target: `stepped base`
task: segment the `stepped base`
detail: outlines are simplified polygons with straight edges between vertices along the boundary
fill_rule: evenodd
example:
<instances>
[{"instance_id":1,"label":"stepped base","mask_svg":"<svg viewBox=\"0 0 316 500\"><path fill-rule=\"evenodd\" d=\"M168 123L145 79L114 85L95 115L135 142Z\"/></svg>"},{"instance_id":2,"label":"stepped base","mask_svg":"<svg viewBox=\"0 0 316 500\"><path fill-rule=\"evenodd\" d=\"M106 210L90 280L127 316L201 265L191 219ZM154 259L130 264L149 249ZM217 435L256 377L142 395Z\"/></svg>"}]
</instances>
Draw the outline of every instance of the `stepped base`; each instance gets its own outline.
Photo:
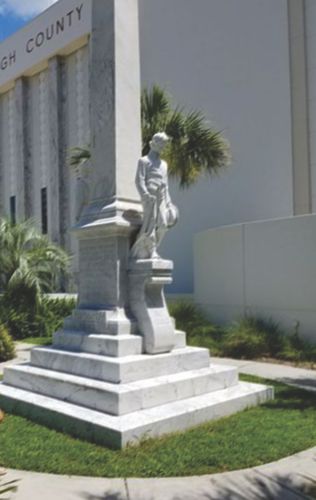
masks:
<instances>
[{"instance_id":1,"label":"stepped base","mask_svg":"<svg viewBox=\"0 0 316 500\"><path fill-rule=\"evenodd\" d=\"M168 433L187 429L208 421L230 415L242 410L265 402L273 398L273 389L259 384L241 383L231 387L214 392L197 396L120 416L113 416L52 398L12 387L0 383L0 406L6 411L21 415L50 427L99 444L103 444L115 448L121 448L130 443L136 443L145 437L156 437Z\"/></svg>"},{"instance_id":2,"label":"stepped base","mask_svg":"<svg viewBox=\"0 0 316 500\"><path fill-rule=\"evenodd\" d=\"M29 365L21 365L7 368L4 375L4 383L13 387L54 398L77 405L113 415L121 415L153 407L215 391L230 387L238 383L238 374L237 369L233 367L211 366L206 368L157 377L152 379L141 380L126 384L116 384L77 376L34 367Z\"/></svg>"}]
</instances>

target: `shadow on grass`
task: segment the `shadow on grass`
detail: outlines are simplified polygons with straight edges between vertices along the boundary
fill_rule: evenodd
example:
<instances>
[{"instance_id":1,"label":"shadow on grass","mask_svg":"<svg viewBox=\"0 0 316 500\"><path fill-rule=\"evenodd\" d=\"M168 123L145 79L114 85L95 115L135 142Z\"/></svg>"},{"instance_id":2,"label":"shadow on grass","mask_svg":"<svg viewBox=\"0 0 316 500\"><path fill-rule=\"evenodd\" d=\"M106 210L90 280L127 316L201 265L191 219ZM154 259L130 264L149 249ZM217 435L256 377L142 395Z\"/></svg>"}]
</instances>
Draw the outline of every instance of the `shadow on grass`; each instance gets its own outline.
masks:
<instances>
[{"instance_id":1,"label":"shadow on grass","mask_svg":"<svg viewBox=\"0 0 316 500\"><path fill-rule=\"evenodd\" d=\"M311 408L314 409L316 408L316 393L312 392L308 392L307 390L290 386L287 388L282 388L280 392L276 394L276 398L262 405L273 409L296 410L306 410Z\"/></svg>"},{"instance_id":2,"label":"shadow on grass","mask_svg":"<svg viewBox=\"0 0 316 500\"><path fill-rule=\"evenodd\" d=\"M283 378L284 377L280 378L280 382L287 384L293 385L297 385L306 390L311 390L311 391L316 393L316 381L315 377L298 378L296 379L292 377L290 378L285 377Z\"/></svg>"}]
</instances>

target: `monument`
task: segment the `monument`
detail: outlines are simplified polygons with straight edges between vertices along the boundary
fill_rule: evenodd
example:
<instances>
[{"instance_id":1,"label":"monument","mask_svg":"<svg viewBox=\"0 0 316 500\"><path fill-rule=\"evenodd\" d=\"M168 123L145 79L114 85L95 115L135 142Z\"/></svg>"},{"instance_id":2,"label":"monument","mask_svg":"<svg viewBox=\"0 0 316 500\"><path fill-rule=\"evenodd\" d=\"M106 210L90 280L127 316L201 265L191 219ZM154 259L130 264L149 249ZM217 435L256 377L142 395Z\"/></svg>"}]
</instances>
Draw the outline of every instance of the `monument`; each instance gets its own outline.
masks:
<instances>
[{"instance_id":1,"label":"monument","mask_svg":"<svg viewBox=\"0 0 316 500\"><path fill-rule=\"evenodd\" d=\"M185 429L214 418L228 415L247 407L261 403L272 397L272 389L261 385L238 382L237 369L211 364L208 349L187 347L184 332L178 332L166 306L163 289L164 285L171 282L173 263L158 256L159 245L168 228L177 223L178 211L171 201L168 188L167 166L160 156L168 139L162 130L153 136L149 154L138 161L141 149L140 130L140 92L137 0L91 0L90 81L91 170L89 176L89 201L80 213L80 220L74 229L79 243L79 303L71 317L66 319L62 330L55 333L52 347L32 348L30 363L7 368L0 389L0 407L85 439L119 448L147 437Z\"/></svg>"}]
</instances>

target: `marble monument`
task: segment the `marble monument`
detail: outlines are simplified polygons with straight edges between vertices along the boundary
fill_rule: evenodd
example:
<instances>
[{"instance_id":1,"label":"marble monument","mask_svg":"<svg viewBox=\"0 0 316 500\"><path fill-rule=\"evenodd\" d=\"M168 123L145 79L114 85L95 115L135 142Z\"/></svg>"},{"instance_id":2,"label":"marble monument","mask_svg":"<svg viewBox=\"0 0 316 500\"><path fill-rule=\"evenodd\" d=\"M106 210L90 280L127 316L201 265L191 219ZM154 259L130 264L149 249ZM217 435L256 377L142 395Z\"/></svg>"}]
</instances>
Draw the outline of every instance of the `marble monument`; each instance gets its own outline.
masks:
<instances>
[{"instance_id":1,"label":"marble monument","mask_svg":"<svg viewBox=\"0 0 316 500\"><path fill-rule=\"evenodd\" d=\"M150 152L138 162L141 149L138 19L138 0L91 0L90 77L91 172L89 176L89 190L83 189L84 201L78 208L79 221L73 230L77 236L79 249L79 293L78 304L71 317L65 319L63 328L54 334L53 346L32 348L30 363L6 368L0 388L0 406L5 410L23 415L52 427L95 442L119 448L144 438L186 429L212 419L228 415L273 397L273 390L265 386L239 382L237 368L220 366L210 363L208 349L186 346L185 332L178 332L166 306L163 287L172 280L173 263L158 256L159 245L168 228L176 223L178 214L169 197L167 166L160 156L168 137L158 130L152 140Z\"/></svg>"}]
</instances>

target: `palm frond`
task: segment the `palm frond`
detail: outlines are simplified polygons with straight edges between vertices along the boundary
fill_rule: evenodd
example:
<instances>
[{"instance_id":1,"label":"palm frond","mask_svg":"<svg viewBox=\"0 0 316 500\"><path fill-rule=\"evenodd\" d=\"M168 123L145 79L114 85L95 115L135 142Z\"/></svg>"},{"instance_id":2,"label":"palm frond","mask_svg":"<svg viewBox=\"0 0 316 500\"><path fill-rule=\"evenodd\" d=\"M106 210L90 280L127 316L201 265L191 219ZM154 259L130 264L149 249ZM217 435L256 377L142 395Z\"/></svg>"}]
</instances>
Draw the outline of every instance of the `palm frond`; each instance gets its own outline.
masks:
<instances>
[{"instance_id":1,"label":"palm frond","mask_svg":"<svg viewBox=\"0 0 316 500\"><path fill-rule=\"evenodd\" d=\"M165 150L164 155L169 165L169 174L178 180L181 188L186 188L197 182L199 178L205 174L210 175L218 174L219 170L229 165L231 161L229 144L220 132L210 127L203 113L199 111L186 112L183 108L172 108L170 98L166 92L155 84L151 89L144 90L142 94L142 120L143 142L143 154L147 154L149 149L149 143L153 135L159 131L165 131L171 139L169 146Z\"/></svg>"},{"instance_id":2,"label":"palm frond","mask_svg":"<svg viewBox=\"0 0 316 500\"><path fill-rule=\"evenodd\" d=\"M91 159L91 152L90 147L88 144L87 146L79 147L75 147L70 149L70 153L68 158L68 162L70 167L75 170L82 166L83 165L88 161Z\"/></svg>"},{"instance_id":3,"label":"palm frond","mask_svg":"<svg viewBox=\"0 0 316 500\"><path fill-rule=\"evenodd\" d=\"M42 292L49 292L53 290L61 276L67 273L70 259L64 250L50 242L46 236L38 232L32 220L28 220L14 225L5 219L0 219L0 285L2 289L12 295L19 294L24 294L28 292L39 301Z\"/></svg>"}]
</instances>

